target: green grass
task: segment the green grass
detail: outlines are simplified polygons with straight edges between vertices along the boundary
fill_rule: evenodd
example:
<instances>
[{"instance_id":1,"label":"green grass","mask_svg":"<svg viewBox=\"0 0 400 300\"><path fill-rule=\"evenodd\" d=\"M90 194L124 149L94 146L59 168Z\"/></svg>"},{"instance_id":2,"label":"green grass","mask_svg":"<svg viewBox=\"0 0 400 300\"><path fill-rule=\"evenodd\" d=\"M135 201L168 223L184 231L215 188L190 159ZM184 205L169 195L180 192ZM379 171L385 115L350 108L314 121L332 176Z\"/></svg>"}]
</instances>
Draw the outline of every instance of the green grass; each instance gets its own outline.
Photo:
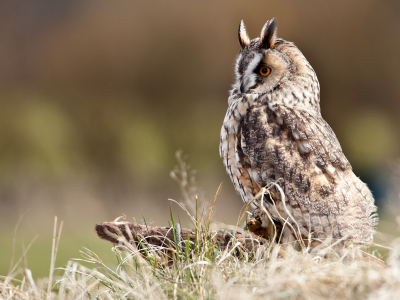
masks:
<instances>
[{"instance_id":1,"label":"green grass","mask_svg":"<svg viewBox=\"0 0 400 300\"><path fill-rule=\"evenodd\" d=\"M116 260L114 253L110 250L112 245L100 240L94 233L93 228L88 228L87 230L75 231L70 230L62 232L56 262L56 267L65 266L71 258L78 258L81 256L79 250L85 247L94 251L100 255L104 260L111 263ZM49 276L50 264L50 259L52 247L51 233L45 233L41 232L32 245L26 255L26 259L27 267L32 270L34 279L45 277ZM10 266L13 249L13 236L12 231L0 233L0 240L4 242L1 248L0 271L0 275L7 275ZM21 257L22 253L22 240L24 240L25 248L36 235L26 233L23 239L18 235L16 240L15 255L14 261Z\"/></svg>"}]
</instances>

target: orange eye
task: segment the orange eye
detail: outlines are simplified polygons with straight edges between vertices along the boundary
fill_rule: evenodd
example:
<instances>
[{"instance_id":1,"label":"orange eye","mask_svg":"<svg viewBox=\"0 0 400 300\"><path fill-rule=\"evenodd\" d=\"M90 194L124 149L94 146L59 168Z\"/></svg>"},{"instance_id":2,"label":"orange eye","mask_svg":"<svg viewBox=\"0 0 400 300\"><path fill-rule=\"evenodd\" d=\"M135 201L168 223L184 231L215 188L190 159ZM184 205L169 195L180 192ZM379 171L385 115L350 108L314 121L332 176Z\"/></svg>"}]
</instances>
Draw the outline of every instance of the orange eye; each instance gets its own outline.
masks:
<instances>
[{"instance_id":1,"label":"orange eye","mask_svg":"<svg viewBox=\"0 0 400 300\"><path fill-rule=\"evenodd\" d=\"M259 72L260 74L260 75L264 76L268 76L271 72L271 68L267 67L268 66L264 66L262 67L261 67Z\"/></svg>"}]
</instances>

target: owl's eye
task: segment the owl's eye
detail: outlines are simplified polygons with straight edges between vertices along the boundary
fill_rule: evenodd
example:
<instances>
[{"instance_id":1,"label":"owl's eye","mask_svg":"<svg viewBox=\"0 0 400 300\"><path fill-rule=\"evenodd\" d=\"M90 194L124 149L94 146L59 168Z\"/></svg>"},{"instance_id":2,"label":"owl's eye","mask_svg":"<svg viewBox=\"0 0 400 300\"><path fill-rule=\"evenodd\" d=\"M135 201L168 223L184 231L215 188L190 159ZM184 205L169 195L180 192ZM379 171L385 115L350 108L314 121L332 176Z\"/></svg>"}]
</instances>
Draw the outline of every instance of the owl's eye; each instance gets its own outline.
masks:
<instances>
[{"instance_id":1,"label":"owl's eye","mask_svg":"<svg viewBox=\"0 0 400 300\"><path fill-rule=\"evenodd\" d=\"M271 68L266 66L262 66L259 70L260 75L264 76L268 76L271 72Z\"/></svg>"}]
</instances>

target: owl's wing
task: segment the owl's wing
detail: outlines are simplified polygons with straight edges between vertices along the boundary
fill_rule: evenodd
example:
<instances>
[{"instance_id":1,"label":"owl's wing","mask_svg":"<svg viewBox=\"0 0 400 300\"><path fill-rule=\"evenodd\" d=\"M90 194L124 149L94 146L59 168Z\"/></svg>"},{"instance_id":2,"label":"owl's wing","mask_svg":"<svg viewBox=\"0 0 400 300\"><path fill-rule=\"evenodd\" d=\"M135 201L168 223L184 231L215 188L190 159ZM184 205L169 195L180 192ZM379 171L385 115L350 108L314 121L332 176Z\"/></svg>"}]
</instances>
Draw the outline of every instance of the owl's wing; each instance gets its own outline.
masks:
<instances>
[{"instance_id":1,"label":"owl's wing","mask_svg":"<svg viewBox=\"0 0 400 300\"><path fill-rule=\"evenodd\" d=\"M352 173L350 164L344 155L337 139L329 125L319 116L315 116L305 111L297 110L280 105L260 105L249 108L245 117L242 122L237 147L238 158L245 166L250 176L261 188L276 183L283 189L286 200L284 206L280 200L280 196L276 188L270 189L276 202L279 214L286 219L288 215L286 211L288 206L291 213L302 229L302 234L312 231L321 236L326 236L329 230L334 236L340 236L341 226L335 216L340 215L347 206L349 199L350 187L345 180L346 172Z\"/></svg>"},{"instance_id":2,"label":"owl's wing","mask_svg":"<svg viewBox=\"0 0 400 300\"><path fill-rule=\"evenodd\" d=\"M298 110L280 105L276 104L270 106L270 108L278 118L281 123L283 122L291 133L295 140L299 142L300 148L299 150L303 152L312 154L316 165L317 166L326 172L331 173L328 166L331 165L342 170L351 169L351 166L347 159L343 153L341 147L337 138L333 131L326 121L319 115L315 116L304 110Z\"/></svg>"}]
</instances>

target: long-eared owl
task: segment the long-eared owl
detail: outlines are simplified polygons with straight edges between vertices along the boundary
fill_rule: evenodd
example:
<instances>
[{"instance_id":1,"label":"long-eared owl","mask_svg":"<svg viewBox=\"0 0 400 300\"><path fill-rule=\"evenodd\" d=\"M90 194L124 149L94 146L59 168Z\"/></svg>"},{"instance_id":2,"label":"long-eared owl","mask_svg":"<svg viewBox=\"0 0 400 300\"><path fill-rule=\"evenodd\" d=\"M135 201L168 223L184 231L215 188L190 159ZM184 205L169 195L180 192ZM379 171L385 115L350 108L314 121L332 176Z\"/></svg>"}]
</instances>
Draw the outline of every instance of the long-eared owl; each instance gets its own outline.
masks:
<instances>
[{"instance_id":1,"label":"long-eared owl","mask_svg":"<svg viewBox=\"0 0 400 300\"><path fill-rule=\"evenodd\" d=\"M332 129L322 117L320 110L320 86L315 71L297 47L292 43L276 37L277 22L274 18L264 25L260 38L250 40L242 21L239 27L239 41L241 48L235 64L236 79L228 101L228 108L222 127L220 141L220 154L236 190L246 203L252 201L264 188L268 188L268 194L263 195L263 210L259 200L252 203L265 228L271 220L277 224L286 222L301 233L302 237L345 239L368 242L372 240L376 221L376 208L372 194L367 187L353 172Z\"/></svg>"}]
</instances>

